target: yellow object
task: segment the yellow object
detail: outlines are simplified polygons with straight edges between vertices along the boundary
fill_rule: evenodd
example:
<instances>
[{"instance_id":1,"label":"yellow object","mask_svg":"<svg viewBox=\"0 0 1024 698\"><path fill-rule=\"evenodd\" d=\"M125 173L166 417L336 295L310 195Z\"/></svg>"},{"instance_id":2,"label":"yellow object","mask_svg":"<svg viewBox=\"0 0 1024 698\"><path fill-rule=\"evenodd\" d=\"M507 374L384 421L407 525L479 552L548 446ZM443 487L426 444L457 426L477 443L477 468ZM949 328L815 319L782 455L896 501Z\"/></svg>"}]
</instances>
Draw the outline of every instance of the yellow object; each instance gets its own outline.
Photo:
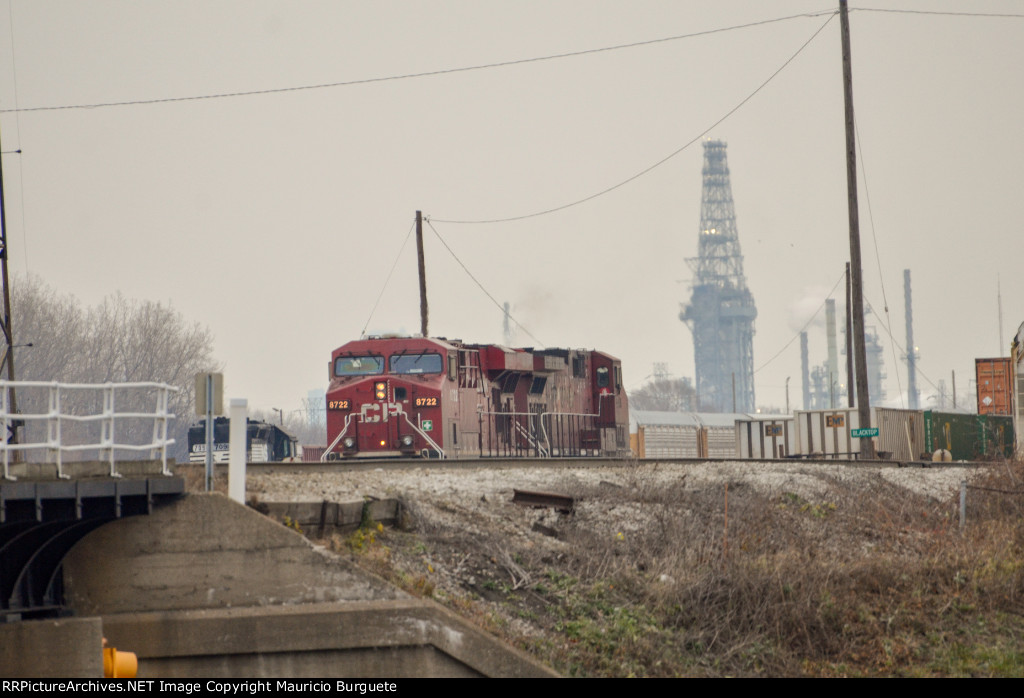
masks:
<instances>
[{"instance_id":1,"label":"yellow object","mask_svg":"<svg viewBox=\"0 0 1024 698\"><path fill-rule=\"evenodd\" d=\"M136 678L138 667L138 663L136 654L131 652L119 651L114 648L110 648L104 647L103 652L104 678Z\"/></svg>"}]
</instances>

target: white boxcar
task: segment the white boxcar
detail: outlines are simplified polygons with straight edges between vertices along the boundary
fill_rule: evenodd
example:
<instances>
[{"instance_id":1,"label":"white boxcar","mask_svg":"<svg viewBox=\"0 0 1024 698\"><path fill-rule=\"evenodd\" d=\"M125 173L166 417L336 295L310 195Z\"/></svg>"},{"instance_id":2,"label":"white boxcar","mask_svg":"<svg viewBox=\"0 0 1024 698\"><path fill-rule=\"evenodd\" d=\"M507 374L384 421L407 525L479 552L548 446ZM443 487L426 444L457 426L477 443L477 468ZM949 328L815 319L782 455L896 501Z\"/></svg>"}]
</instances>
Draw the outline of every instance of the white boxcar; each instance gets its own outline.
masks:
<instances>
[{"instance_id":1,"label":"white boxcar","mask_svg":"<svg viewBox=\"0 0 1024 698\"><path fill-rule=\"evenodd\" d=\"M739 458L774 459L786 458L793 453L796 441L794 417L780 415L771 417L767 416L753 419L738 419L735 424L735 455Z\"/></svg>"},{"instance_id":2,"label":"white boxcar","mask_svg":"<svg viewBox=\"0 0 1024 698\"><path fill-rule=\"evenodd\" d=\"M903 461L920 460L926 452L924 416L923 411L916 410L876 407L873 412L875 421L879 429L879 435L875 445L880 458Z\"/></svg>"},{"instance_id":3,"label":"white boxcar","mask_svg":"<svg viewBox=\"0 0 1024 698\"><path fill-rule=\"evenodd\" d=\"M702 444L702 433L700 424L693 413L630 410L631 430L636 436L636 455L641 458L701 458Z\"/></svg>"},{"instance_id":4,"label":"white boxcar","mask_svg":"<svg viewBox=\"0 0 1024 698\"><path fill-rule=\"evenodd\" d=\"M852 430L860 428L859 415L856 408L839 408L833 409L806 411L796 411L794 415L798 453L805 456L817 455L834 458L854 458L860 451L860 439L852 436ZM866 427L874 427L878 424L872 423Z\"/></svg>"},{"instance_id":5,"label":"white boxcar","mask_svg":"<svg viewBox=\"0 0 1024 698\"><path fill-rule=\"evenodd\" d=\"M700 457L731 459L736 457L736 430L738 421L750 419L752 415L741 413L698 413L696 416L704 430L703 447Z\"/></svg>"}]
</instances>

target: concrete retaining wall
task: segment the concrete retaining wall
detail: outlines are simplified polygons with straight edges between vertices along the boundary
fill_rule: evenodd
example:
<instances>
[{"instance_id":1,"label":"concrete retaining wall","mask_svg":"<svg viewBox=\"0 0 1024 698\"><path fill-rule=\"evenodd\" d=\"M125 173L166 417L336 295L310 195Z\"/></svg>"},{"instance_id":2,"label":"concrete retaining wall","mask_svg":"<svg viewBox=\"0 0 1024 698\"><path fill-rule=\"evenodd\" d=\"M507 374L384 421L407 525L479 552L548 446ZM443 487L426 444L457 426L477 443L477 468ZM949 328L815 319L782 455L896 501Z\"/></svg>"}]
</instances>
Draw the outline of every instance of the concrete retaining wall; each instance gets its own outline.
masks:
<instances>
[{"instance_id":1,"label":"concrete retaining wall","mask_svg":"<svg viewBox=\"0 0 1024 698\"><path fill-rule=\"evenodd\" d=\"M28 620L0 624L0 678L103 678L102 624L99 618L65 618L54 620Z\"/></svg>"},{"instance_id":2,"label":"concrete retaining wall","mask_svg":"<svg viewBox=\"0 0 1024 698\"><path fill-rule=\"evenodd\" d=\"M65 559L65 584L68 601L77 614L101 616L103 632L112 646L139 655L139 677L259 677L552 676L552 672L429 601L416 599L336 555L311 545L302 535L220 495L190 495L144 516L109 523L83 539Z\"/></svg>"},{"instance_id":3,"label":"concrete retaining wall","mask_svg":"<svg viewBox=\"0 0 1024 698\"><path fill-rule=\"evenodd\" d=\"M228 677L271 678L275 677L314 678L529 676L551 676L549 672L433 603L415 599L204 611L104 616L104 630L111 643L137 653L141 676L223 678Z\"/></svg>"}]
</instances>

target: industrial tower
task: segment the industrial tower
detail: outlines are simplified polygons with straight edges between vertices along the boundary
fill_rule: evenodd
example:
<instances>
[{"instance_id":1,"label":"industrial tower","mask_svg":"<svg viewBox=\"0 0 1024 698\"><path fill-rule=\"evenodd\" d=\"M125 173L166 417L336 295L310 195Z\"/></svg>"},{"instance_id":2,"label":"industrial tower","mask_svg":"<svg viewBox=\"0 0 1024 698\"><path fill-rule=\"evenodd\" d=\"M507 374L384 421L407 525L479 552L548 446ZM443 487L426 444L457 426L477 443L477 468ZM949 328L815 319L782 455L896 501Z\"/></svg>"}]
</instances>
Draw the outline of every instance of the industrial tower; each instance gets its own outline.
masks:
<instances>
[{"instance_id":1,"label":"industrial tower","mask_svg":"<svg viewBox=\"0 0 1024 698\"><path fill-rule=\"evenodd\" d=\"M752 340L757 312L745 279L726 155L726 142L705 140L700 225L698 240L698 257L686 260L694 271L693 292L689 304L684 304L679 318L693 331L697 392L700 411L727 412L753 412L755 408Z\"/></svg>"}]
</instances>

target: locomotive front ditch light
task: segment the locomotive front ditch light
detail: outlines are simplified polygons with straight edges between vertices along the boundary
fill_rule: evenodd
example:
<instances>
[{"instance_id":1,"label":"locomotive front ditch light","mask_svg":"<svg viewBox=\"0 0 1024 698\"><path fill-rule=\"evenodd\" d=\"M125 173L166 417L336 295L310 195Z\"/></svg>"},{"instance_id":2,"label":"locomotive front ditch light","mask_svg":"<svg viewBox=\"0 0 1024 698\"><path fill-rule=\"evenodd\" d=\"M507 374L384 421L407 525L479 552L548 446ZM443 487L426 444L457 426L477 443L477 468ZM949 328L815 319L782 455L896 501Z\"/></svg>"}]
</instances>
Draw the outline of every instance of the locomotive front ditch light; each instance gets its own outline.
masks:
<instances>
[{"instance_id":1,"label":"locomotive front ditch light","mask_svg":"<svg viewBox=\"0 0 1024 698\"><path fill-rule=\"evenodd\" d=\"M413 442L413 437L410 435L404 435L401 440L403 446L407 447L412 446Z\"/></svg>"},{"instance_id":2,"label":"locomotive front ditch light","mask_svg":"<svg viewBox=\"0 0 1024 698\"><path fill-rule=\"evenodd\" d=\"M346 437L344 440L344 446L350 449L355 446L355 439L352 437Z\"/></svg>"}]
</instances>

